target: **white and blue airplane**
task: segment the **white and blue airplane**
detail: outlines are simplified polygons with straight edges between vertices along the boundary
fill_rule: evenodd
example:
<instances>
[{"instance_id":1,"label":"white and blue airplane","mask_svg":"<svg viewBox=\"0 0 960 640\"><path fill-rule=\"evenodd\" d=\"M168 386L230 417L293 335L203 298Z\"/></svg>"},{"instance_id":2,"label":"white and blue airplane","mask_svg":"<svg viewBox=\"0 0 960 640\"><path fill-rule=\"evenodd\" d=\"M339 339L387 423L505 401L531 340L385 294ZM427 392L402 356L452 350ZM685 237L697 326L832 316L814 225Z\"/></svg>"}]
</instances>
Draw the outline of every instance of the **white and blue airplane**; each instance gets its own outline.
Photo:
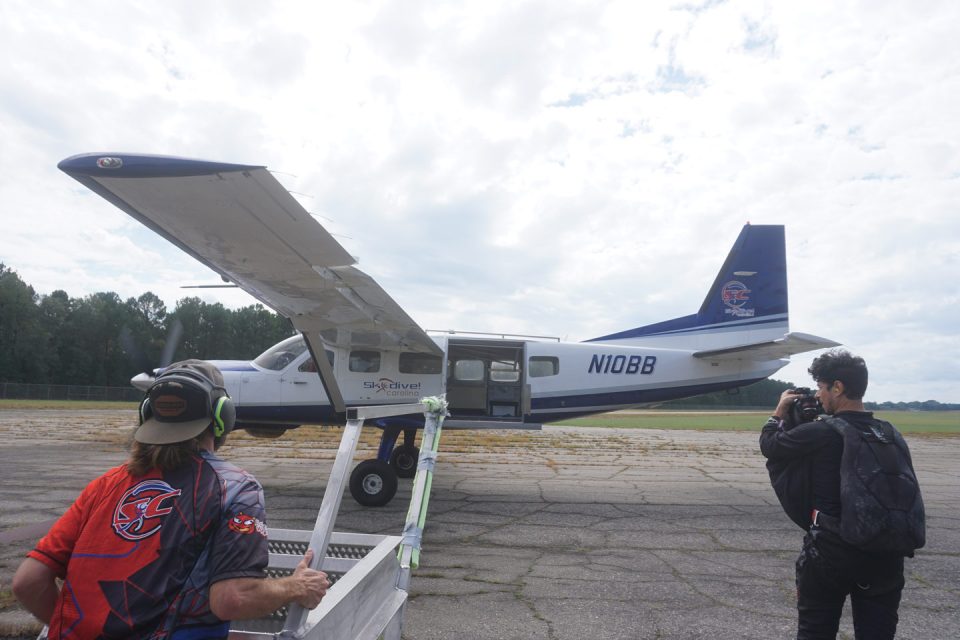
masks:
<instances>
[{"instance_id":1,"label":"white and blue airplane","mask_svg":"<svg viewBox=\"0 0 960 640\"><path fill-rule=\"evenodd\" d=\"M354 266L356 261L263 166L218 163L163 156L98 153L73 156L60 162L59 168L269 307L290 319L299 334L272 347L252 361L215 360L237 409L237 426L257 436L274 437L303 424L343 424L348 406L413 403L422 397L445 394L450 412L445 428L537 428L542 423L645 405L743 386L762 380L785 366L791 354L836 346L834 341L789 331L784 228L779 225L745 225L697 313L580 342L515 335L445 332L429 334L414 322L374 280ZM388 503L396 491L398 477L412 477L416 464L415 430L423 424L423 416L410 415L376 422L384 431L377 459L359 463L351 476L351 493L359 503L374 506ZM131 381L143 390L154 378L143 373ZM404 444L397 445L399 432L404 431Z\"/></svg>"}]
</instances>

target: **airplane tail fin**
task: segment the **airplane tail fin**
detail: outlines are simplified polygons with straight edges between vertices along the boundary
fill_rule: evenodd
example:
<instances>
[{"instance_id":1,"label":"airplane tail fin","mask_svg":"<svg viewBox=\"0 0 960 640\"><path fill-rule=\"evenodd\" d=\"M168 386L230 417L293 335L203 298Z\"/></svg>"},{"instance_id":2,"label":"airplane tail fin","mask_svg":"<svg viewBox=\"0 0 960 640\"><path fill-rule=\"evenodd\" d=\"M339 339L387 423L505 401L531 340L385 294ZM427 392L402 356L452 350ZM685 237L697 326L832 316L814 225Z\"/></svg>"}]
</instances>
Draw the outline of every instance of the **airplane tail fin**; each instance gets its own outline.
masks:
<instances>
[{"instance_id":1,"label":"airplane tail fin","mask_svg":"<svg viewBox=\"0 0 960 640\"><path fill-rule=\"evenodd\" d=\"M727 353L746 351L750 347L785 338L789 330L784 227L780 225L754 225L746 224L740 233L697 313L592 339L588 342L611 342L624 344L712 351L723 350Z\"/></svg>"}]
</instances>

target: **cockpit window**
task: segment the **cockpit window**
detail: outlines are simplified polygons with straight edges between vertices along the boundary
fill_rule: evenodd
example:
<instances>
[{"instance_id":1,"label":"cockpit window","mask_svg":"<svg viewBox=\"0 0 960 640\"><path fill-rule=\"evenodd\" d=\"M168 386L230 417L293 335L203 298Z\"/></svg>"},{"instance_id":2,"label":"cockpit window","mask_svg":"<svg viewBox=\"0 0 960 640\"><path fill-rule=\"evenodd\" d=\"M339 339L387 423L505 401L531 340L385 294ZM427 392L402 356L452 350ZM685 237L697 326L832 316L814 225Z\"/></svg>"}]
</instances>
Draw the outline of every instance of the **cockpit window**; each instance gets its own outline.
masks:
<instances>
[{"instance_id":1,"label":"cockpit window","mask_svg":"<svg viewBox=\"0 0 960 640\"><path fill-rule=\"evenodd\" d=\"M299 370L301 372L316 373L318 370L316 363L312 357L310 357L300 365ZM331 368L334 366L335 357L334 352L325 349L324 351Z\"/></svg>"},{"instance_id":2,"label":"cockpit window","mask_svg":"<svg viewBox=\"0 0 960 640\"><path fill-rule=\"evenodd\" d=\"M304 339L301 335L296 335L275 345L264 352L253 361L257 366L268 370L279 371L284 369L307 349L306 343Z\"/></svg>"}]
</instances>

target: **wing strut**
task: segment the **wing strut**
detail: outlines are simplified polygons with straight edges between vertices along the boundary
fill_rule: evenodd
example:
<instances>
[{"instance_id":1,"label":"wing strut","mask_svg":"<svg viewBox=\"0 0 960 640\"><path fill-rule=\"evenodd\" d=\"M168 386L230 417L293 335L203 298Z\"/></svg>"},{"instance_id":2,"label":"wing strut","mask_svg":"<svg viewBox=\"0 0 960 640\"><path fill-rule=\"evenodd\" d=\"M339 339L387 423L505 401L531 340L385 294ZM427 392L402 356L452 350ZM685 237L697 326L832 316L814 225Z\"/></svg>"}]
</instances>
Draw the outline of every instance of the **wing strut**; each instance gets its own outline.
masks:
<instances>
[{"instance_id":1,"label":"wing strut","mask_svg":"<svg viewBox=\"0 0 960 640\"><path fill-rule=\"evenodd\" d=\"M334 410L339 414L346 412L346 408L342 393L337 382L332 368L326 356L323 340L316 338L319 348L315 348L315 340L311 338L309 332L301 330L303 336L313 359L316 364L318 373L326 393Z\"/></svg>"}]
</instances>

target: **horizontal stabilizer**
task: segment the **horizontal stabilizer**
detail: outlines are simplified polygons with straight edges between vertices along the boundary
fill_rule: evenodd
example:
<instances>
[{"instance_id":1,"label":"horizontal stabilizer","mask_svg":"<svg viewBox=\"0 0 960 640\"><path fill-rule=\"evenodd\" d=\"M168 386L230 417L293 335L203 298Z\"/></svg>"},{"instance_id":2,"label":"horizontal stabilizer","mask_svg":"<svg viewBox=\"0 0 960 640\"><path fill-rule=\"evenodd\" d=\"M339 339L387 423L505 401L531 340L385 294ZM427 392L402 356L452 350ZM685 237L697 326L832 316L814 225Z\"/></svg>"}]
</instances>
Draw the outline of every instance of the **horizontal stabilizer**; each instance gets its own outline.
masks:
<instances>
[{"instance_id":1,"label":"horizontal stabilizer","mask_svg":"<svg viewBox=\"0 0 960 640\"><path fill-rule=\"evenodd\" d=\"M839 346L839 343L820 337L802 333L788 333L782 338L774 340L740 345L724 348L698 351L692 354L695 358L715 360L736 360L765 361L785 358L798 353Z\"/></svg>"}]
</instances>

